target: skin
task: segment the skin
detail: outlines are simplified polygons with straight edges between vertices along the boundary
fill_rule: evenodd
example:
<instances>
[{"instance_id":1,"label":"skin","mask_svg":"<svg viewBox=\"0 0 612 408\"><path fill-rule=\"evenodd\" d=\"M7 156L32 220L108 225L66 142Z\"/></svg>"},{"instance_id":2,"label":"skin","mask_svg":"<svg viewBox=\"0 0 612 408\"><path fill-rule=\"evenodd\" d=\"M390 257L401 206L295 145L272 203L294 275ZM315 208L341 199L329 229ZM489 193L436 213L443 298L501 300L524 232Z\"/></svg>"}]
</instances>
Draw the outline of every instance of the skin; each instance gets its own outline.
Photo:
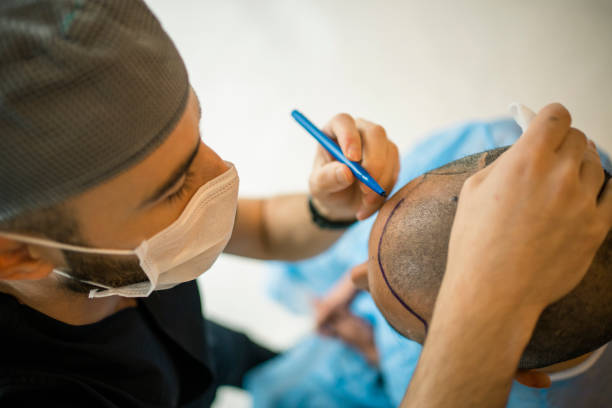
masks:
<instances>
[{"instance_id":1,"label":"skin","mask_svg":"<svg viewBox=\"0 0 612 408\"><path fill-rule=\"evenodd\" d=\"M91 248L132 249L176 220L199 187L226 171L229 166L200 138L199 127L201 112L196 95L191 90L186 109L178 123L166 140L146 158L117 176L62 203L75 217L83 239ZM137 300L117 296L89 299L85 293L71 292L52 270L55 266L63 267L66 263L61 251L27 244L0 237L0 291L12 295L20 302L64 323L79 325L97 322L127 307L135 307ZM228 253L260 259L280 259L293 260L312 256L324 250L341 236L342 231L322 230L312 223L305 193L261 199L240 199L232 237L226 249ZM310 179L310 192L317 208L331 220L342 220L368 217L382 205L384 200L371 191L365 191L358 185L347 167L318 152ZM355 120L345 113L333 117L325 129L353 159L360 160L385 189L391 189L395 183L399 167L398 148L389 140L381 127L364 120ZM145 201L198 149L187 172L157 200Z\"/></svg>"},{"instance_id":2,"label":"skin","mask_svg":"<svg viewBox=\"0 0 612 408\"><path fill-rule=\"evenodd\" d=\"M598 195L604 180L604 174L594 143L588 143L583 133L571 127L571 115L561 104L550 104L538 113L521 139L492 164L469 178L462 189L449 243L448 262L426 341L416 370L401 407L467 407L504 406L521 355L530 338L538 318L546 306L569 293L583 278L596 253L612 226L612 187L609 183L598 201Z\"/></svg>"}]
</instances>

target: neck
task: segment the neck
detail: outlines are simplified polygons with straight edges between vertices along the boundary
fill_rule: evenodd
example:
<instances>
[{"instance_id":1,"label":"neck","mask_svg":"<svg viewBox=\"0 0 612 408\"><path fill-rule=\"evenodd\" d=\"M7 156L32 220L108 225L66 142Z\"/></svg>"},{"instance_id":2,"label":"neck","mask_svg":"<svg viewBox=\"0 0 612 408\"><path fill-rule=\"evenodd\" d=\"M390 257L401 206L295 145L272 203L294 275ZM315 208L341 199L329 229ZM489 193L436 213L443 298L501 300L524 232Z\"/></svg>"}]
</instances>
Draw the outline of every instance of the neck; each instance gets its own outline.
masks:
<instances>
[{"instance_id":1,"label":"neck","mask_svg":"<svg viewBox=\"0 0 612 408\"><path fill-rule=\"evenodd\" d=\"M52 274L43 279L32 281L0 281L0 291L14 297L18 302L38 311L54 319L70 325L84 325L98 322L128 307L134 307L138 304L135 299L116 296L90 299L87 294L75 293L62 287L55 276Z\"/></svg>"}]
</instances>

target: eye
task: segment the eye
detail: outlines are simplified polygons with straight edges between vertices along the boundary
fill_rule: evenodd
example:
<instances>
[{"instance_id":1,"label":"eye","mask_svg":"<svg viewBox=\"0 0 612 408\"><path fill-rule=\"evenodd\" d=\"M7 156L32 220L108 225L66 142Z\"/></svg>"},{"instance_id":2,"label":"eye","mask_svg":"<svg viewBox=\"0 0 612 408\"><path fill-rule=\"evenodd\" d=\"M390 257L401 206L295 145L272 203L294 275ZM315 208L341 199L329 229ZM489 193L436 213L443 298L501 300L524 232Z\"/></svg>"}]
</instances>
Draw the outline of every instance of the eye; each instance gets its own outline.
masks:
<instances>
[{"instance_id":1,"label":"eye","mask_svg":"<svg viewBox=\"0 0 612 408\"><path fill-rule=\"evenodd\" d=\"M183 183L179 190L166 197L164 201L170 204L183 198L184 194L186 194L190 189L193 176L193 171L186 171L185 178Z\"/></svg>"}]
</instances>

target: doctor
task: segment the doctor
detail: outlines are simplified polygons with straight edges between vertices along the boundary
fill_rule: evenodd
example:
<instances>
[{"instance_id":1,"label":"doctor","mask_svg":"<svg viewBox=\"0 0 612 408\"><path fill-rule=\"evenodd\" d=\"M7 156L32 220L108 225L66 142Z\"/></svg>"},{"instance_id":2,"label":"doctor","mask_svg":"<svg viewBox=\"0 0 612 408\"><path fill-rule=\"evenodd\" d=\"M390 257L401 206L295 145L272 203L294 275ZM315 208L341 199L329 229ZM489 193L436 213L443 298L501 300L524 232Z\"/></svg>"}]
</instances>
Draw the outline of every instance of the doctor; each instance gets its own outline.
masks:
<instances>
[{"instance_id":1,"label":"doctor","mask_svg":"<svg viewBox=\"0 0 612 408\"><path fill-rule=\"evenodd\" d=\"M195 278L208 270L222 251L259 259L298 259L315 255L330 246L349 225L374 213L385 200L355 180L347 167L333 160L320 148L310 178L310 193L261 199L238 199L238 169L217 155L199 131L202 110L199 99L190 87L184 63L168 36L142 1L43 1L5 3L0 7L0 140L0 326L2 350L0 354L0 405L126 407L208 405L218 384L240 385L243 372L275 354L251 342L247 337L203 319ZM399 170L398 150L380 126L340 113L329 122L326 131L335 137L347 156L362 163L386 190L392 190Z\"/></svg>"},{"instance_id":2,"label":"doctor","mask_svg":"<svg viewBox=\"0 0 612 408\"><path fill-rule=\"evenodd\" d=\"M262 259L296 259L311 256L330 246L347 226L374 213L383 199L356 182L348 170L319 150L311 176L309 194L254 200L238 200L238 174L234 166L219 157L198 132L201 109L177 50L144 3L136 0L86 1L41 0L27 3L8 1L0 7L0 84L0 332L0 402L2 406L85 406L106 407L207 406L218 383L238 384L244 371L272 355L245 337L205 321L201 315L199 294L193 280L212 265L221 251ZM607 190L601 205L594 205L596 161L584 153L585 136L569 128L569 113L555 104L539 114L521 148L511 149L504 160L470 180L462 194L451 249L448 267L421 362L405 404L419 406L469 400L476 395L481 404L502 401L518 358L541 308L571 289L580 279L612 222L611 195ZM338 114L326 128L350 159L360 161L385 190L392 190L398 172L398 150L379 125ZM451 372L487 378L470 394ZM510 274L515 277L501 294L491 289L491 276ZM457 347L460 355L490 358L491 364L474 365L452 358ZM500 323L493 318L520 304L520 320ZM552 139L559 146L568 144L564 156L550 153L541 141ZM535 218L527 201L547 210L548 217ZM458 332L467 315L477 332ZM500 337L506 339L507 351L491 354ZM591 178L569 176L585 165ZM555 251L556 268L541 268ZM487 235L478 234L475 225L490 225ZM496 233L510 222L502 241ZM475 292L488 294L473 301Z\"/></svg>"}]
</instances>

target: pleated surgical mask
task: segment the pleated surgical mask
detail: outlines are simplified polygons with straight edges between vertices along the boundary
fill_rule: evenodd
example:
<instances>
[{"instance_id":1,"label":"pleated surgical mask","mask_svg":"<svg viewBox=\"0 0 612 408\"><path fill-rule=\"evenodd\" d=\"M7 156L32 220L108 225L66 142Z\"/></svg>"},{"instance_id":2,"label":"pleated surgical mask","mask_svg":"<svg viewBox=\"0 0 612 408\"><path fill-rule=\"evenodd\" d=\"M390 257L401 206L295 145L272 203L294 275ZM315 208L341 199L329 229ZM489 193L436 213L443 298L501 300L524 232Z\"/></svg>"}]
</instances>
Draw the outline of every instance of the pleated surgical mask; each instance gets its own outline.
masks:
<instances>
[{"instance_id":1,"label":"pleated surgical mask","mask_svg":"<svg viewBox=\"0 0 612 408\"><path fill-rule=\"evenodd\" d=\"M193 280L210 268L227 244L231 236L237 209L239 178L234 165L227 163L230 167L227 171L200 187L191 199L180 216L169 226L143 242L135 250L89 248L61 243L50 240L31 237L18 234L0 232L0 236L26 243L47 247L89 254L96 254L120 256L137 256L140 265L149 280L120 287L110 287L100 283L79 279L70 275L70 270L54 269L56 274L83 282L101 288L90 290L89 298L117 295L127 297L147 297L155 290L168 289L187 281Z\"/></svg>"}]
</instances>

